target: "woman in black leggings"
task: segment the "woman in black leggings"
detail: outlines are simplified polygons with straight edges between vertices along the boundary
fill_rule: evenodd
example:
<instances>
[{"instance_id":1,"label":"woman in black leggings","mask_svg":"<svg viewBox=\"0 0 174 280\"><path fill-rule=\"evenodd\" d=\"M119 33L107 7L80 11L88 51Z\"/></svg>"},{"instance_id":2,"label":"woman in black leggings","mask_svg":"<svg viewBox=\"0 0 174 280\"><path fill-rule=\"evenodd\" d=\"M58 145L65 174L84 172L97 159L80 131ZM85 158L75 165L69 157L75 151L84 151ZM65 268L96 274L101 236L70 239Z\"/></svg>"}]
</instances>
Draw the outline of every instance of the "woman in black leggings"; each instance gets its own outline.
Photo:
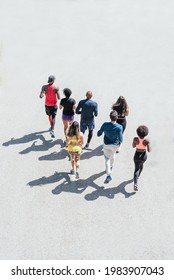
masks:
<instances>
[{"instance_id":1,"label":"woman in black leggings","mask_svg":"<svg viewBox=\"0 0 174 280\"><path fill-rule=\"evenodd\" d=\"M134 174L134 190L137 191L138 191L138 179L143 169L143 165L144 163L147 159L147 156L146 149L149 153L151 150L150 140L149 140L146 138L144 138L148 135L149 131L147 127L143 125L142 125L137 128L137 133L138 137L134 137L132 145L134 149L135 147L136 149L134 156L135 169Z\"/></svg>"},{"instance_id":2,"label":"woman in black leggings","mask_svg":"<svg viewBox=\"0 0 174 280\"><path fill-rule=\"evenodd\" d=\"M129 109L126 99L122 96L121 95L113 105L112 108L113 110L117 111L118 115L117 123L121 125L122 125L123 129L123 133L126 127L127 122L126 120L126 116L130 115L129 114Z\"/></svg>"},{"instance_id":3,"label":"woman in black leggings","mask_svg":"<svg viewBox=\"0 0 174 280\"><path fill-rule=\"evenodd\" d=\"M119 97L115 103L113 104L112 109L116 111L118 115L117 122L117 123L121 125L123 129L123 133L124 132L127 124L126 116L130 115L129 114L129 108L125 98L123 96L119 96ZM119 147L116 152L117 154L120 150L120 147Z\"/></svg>"}]
</instances>

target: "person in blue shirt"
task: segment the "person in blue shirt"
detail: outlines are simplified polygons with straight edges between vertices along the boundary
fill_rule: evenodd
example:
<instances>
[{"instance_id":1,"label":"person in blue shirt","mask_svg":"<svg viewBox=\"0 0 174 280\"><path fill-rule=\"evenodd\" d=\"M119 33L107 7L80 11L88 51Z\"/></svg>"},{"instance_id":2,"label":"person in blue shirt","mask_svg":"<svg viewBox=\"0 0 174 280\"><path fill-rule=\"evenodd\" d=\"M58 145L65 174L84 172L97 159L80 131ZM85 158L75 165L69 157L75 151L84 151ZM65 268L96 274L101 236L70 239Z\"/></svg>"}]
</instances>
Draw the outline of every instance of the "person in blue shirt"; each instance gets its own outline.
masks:
<instances>
[{"instance_id":1,"label":"person in blue shirt","mask_svg":"<svg viewBox=\"0 0 174 280\"><path fill-rule=\"evenodd\" d=\"M80 131L84 134L87 128L88 128L88 135L87 142L84 148L88 148L93 135L93 129L95 128L95 124L94 117L98 116L98 104L95 102L91 100L93 96L93 94L91 91L87 91L86 95L86 99L80 101L76 109L76 114L80 114L81 115L80 126Z\"/></svg>"},{"instance_id":2,"label":"person in blue shirt","mask_svg":"<svg viewBox=\"0 0 174 280\"><path fill-rule=\"evenodd\" d=\"M112 179L111 174L112 171L115 158L115 154L120 144L123 140L123 129L121 125L116 122L118 117L118 113L117 112L113 110L110 114L110 122L107 122L103 123L97 134L98 137L102 135L104 132L104 141L103 148L105 161L106 169L107 176L104 182L105 184L109 183Z\"/></svg>"}]
</instances>

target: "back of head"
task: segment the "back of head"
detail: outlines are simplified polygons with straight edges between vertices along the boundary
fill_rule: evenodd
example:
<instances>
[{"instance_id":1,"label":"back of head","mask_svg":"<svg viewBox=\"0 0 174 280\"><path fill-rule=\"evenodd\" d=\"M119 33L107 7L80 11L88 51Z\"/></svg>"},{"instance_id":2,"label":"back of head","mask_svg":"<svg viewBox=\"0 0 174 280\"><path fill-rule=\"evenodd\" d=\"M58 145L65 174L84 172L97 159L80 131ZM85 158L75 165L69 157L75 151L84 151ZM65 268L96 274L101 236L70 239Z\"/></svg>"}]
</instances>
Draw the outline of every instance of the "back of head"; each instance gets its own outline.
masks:
<instances>
[{"instance_id":1,"label":"back of head","mask_svg":"<svg viewBox=\"0 0 174 280\"><path fill-rule=\"evenodd\" d=\"M69 88L65 88L63 91L63 92L67 99L68 98L70 97L72 93L70 89Z\"/></svg>"},{"instance_id":2,"label":"back of head","mask_svg":"<svg viewBox=\"0 0 174 280\"><path fill-rule=\"evenodd\" d=\"M115 103L113 104L112 109L117 111L119 114L123 114L125 113L127 108L127 104L126 100L123 96L119 96L119 97Z\"/></svg>"},{"instance_id":3,"label":"back of head","mask_svg":"<svg viewBox=\"0 0 174 280\"><path fill-rule=\"evenodd\" d=\"M149 131L148 127L144 125L140 125L137 129L136 132L137 130L137 135L142 139L148 135Z\"/></svg>"},{"instance_id":4,"label":"back of head","mask_svg":"<svg viewBox=\"0 0 174 280\"><path fill-rule=\"evenodd\" d=\"M69 128L68 135L70 137L76 136L77 140L79 136L79 123L76 121L74 121Z\"/></svg>"},{"instance_id":5,"label":"back of head","mask_svg":"<svg viewBox=\"0 0 174 280\"><path fill-rule=\"evenodd\" d=\"M94 94L90 91L87 91L86 95L87 99L91 99L93 95Z\"/></svg>"},{"instance_id":6,"label":"back of head","mask_svg":"<svg viewBox=\"0 0 174 280\"><path fill-rule=\"evenodd\" d=\"M48 77L48 82L49 84L53 84L55 80L55 76L51 75Z\"/></svg>"},{"instance_id":7,"label":"back of head","mask_svg":"<svg viewBox=\"0 0 174 280\"><path fill-rule=\"evenodd\" d=\"M115 122L116 120L117 122L118 114L115 110L114 110L110 112L110 117L111 121Z\"/></svg>"}]
</instances>

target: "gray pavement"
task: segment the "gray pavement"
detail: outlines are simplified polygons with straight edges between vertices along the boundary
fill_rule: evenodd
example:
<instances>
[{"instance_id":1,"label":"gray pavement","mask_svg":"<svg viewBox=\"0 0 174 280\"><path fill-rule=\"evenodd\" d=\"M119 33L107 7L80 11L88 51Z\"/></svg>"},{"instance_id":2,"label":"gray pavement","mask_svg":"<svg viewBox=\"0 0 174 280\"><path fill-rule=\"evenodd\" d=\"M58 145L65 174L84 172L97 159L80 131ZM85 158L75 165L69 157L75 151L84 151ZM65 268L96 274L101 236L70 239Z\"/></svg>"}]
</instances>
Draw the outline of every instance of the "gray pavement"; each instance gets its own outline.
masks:
<instances>
[{"instance_id":1,"label":"gray pavement","mask_svg":"<svg viewBox=\"0 0 174 280\"><path fill-rule=\"evenodd\" d=\"M174 37L174 19L173 15L174 3L169 0L106 0L71 0L15 0L0 1L0 132L1 175L0 192L0 259L152 259L174 259L174 175L173 171L174 149L174 121L173 114L174 98L173 65L174 53L173 49ZM62 145L64 138L60 110L56 120L56 139L52 141L48 132L48 122L44 109L44 100L39 99L40 90L50 74L54 74L61 91L65 87L70 87L77 102L84 97L87 90L92 90L99 105L99 115L96 121L96 128L91 147L93 151L85 151L81 157L80 180L75 181L69 176L70 164L66 152ZM113 180L105 187L104 160L102 153L102 137L97 138L96 133L102 123L108 119L111 106L120 95L124 95L128 101L130 112L121 152L117 156L114 168ZM153 151L148 156L140 181L140 191L134 194L132 180L134 167L132 158L134 153L131 145L136 129L139 124L146 124L149 128Z\"/></svg>"}]
</instances>

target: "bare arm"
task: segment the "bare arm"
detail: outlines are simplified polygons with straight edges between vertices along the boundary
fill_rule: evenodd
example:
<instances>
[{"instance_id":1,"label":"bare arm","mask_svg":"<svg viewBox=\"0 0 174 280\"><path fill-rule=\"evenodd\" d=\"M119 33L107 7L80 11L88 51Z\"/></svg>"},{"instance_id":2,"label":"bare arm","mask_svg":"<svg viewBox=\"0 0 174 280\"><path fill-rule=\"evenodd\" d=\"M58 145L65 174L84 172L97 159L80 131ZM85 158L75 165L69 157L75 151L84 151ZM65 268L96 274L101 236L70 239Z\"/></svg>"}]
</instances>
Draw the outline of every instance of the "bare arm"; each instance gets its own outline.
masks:
<instances>
[{"instance_id":1,"label":"bare arm","mask_svg":"<svg viewBox=\"0 0 174 280\"><path fill-rule=\"evenodd\" d=\"M151 152L152 148L151 149L151 144L149 139L145 139L146 144L147 148L147 151L150 152Z\"/></svg>"},{"instance_id":2,"label":"bare arm","mask_svg":"<svg viewBox=\"0 0 174 280\"><path fill-rule=\"evenodd\" d=\"M85 144L84 143L84 136L82 132L80 132L80 135L81 145Z\"/></svg>"},{"instance_id":3,"label":"bare arm","mask_svg":"<svg viewBox=\"0 0 174 280\"><path fill-rule=\"evenodd\" d=\"M77 107L75 103L73 106L73 110L76 110L76 106Z\"/></svg>"},{"instance_id":4,"label":"bare arm","mask_svg":"<svg viewBox=\"0 0 174 280\"><path fill-rule=\"evenodd\" d=\"M60 100L60 94L58 86L57 88L56 86L55 90L58 100Z\"/></svg>"},{"instance_id":5,"label":"bare arm","mask_svg":"<svg viewBox=\"0 0 174 280\"><path fill-rule=\"evenodd\" d=\"M39 97L42 98L44 97L47 92L47 86L45 84L43 87L42 85L41 91Z\"/></svg>"},{"instance_id":6,"label":"bare arm","mask_svg":"<svg viewBox=\"0 0 174 280\"><path fill-rule=\"evenodd\" d=\"M129 107L127 106L125 114L125 116L128 116L129 114Z\"/></svg>"},{"instance_id":7,"label":"bare arm","mask_svg":"<svg viewBox=\"0 0 174 280\"><path fill-rule=\"evenodd\" d=\"M134 149L138 143L139 142L138 137L134 137L133 139L132 146Z\"/></svg>"}]
</instances>

